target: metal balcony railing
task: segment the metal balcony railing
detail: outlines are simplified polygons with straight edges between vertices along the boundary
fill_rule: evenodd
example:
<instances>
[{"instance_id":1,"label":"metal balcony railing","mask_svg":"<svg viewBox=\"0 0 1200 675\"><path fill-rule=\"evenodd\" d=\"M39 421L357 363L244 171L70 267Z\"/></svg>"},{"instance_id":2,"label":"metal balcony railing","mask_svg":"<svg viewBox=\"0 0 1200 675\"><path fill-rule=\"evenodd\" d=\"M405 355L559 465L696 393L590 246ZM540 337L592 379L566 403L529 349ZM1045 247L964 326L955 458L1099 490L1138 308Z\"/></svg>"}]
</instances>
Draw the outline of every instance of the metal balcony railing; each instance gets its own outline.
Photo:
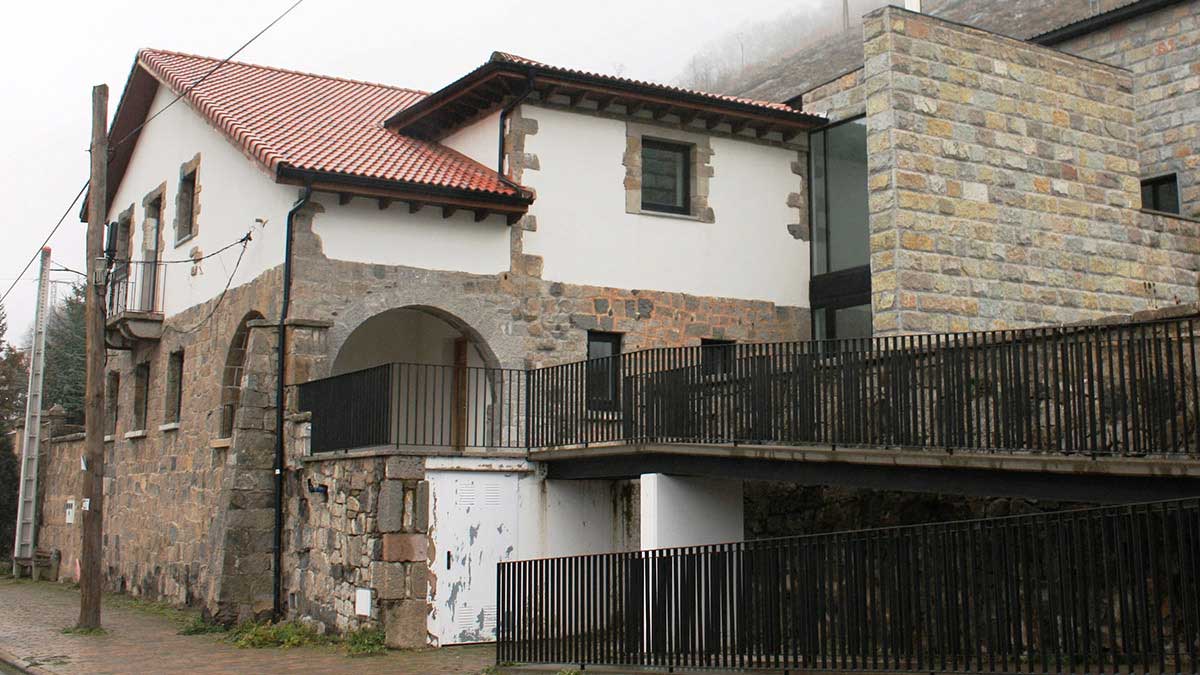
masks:
<instances>
[{"instance_id":1,"label":"metal balcony railing","mask_svg":"<svg viewBox=\"0 0 1200 675\"><path fill-rule=\"evenodd\" d=\"M316 452L377 446L436 446L445 447L524 448L526 444L524 433L525 371L492 368L402 363L392 363L310 382L299 386L300 409L312 412L311 451Z\"/></svg>"},{"instance_id":2,"label":"metal balcony railing","mask_svg":"<svg viewBox=\"0 0 1200 675\"><path fill-rule=\"evenodd\" d=\"M314 451L389 444L475 447L546 448L612 443L755 444L840 446L1097 456L1200 456L1200 360L1197 318L1144 323L765 344L744 344L653 349L526 371L413 364L393 364L301 385L301 407L312 412Z\"/></svg>"},{"instance_id":3,"label":"metal balcony railing","mask_svg":"<svg viewBox=\"0 0 1200 675\"><path fill-rule=\"evenodd\" d=\"M107 317L112 319L126 313L151 314L162 314L165 279L165 265L160 262L118 260L113 263L109 277L106 303Z\"/></svg>"}]
</instances>

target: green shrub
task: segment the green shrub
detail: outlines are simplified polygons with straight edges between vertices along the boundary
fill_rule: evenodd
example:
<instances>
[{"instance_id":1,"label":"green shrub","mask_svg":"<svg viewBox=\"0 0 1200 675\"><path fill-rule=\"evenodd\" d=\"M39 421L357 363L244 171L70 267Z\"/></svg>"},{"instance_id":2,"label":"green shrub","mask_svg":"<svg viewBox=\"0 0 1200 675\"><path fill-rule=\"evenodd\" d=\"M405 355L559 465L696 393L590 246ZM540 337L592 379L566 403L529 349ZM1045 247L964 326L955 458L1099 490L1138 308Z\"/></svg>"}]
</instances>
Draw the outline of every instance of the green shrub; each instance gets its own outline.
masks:
<instances>
[{"instance_id":1,"label":"green shrub","mask_svg":"<svg viewBox=\"0 0 1200 675\"><path fill-rule=\"evenodd\" d=\"M317 632L313 627L295 621L275 624L268 622L257 623L251 622L242 624L233 629L229 637L230 642L241 648L287 648L328 644L330 640Z\"/></svg>"},{"instance_id":2,"label":"green shrub","mask_svg":"<svg viewBox=\"0 0 1200 675\"><path fill-rule=\"evenodd\" d=\"M384 631L376 627L371 628L361 628L355 631L347 633L345 637L345 642L347 653L352 656L372 656L384 654L387 650Z\"/></svg>"}]
</instances>

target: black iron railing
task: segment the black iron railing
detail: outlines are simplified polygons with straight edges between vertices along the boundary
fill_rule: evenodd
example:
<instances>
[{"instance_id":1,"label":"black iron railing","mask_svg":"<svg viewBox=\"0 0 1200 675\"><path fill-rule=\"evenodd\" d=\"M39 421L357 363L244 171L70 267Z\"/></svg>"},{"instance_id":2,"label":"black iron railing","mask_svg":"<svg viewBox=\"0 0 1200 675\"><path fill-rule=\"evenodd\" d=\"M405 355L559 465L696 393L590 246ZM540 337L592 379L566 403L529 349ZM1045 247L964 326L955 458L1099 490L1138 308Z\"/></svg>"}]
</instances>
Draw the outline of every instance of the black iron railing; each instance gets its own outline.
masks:
<instances>
[{"instance_id":1,"label":"black iron railing","mask_svg":"<svg viewBox=\"0 0 1200 675\"><path fill-rule=\"evenodd\" d=\"M1200 635L1200 500L1181 501L683 548L501 563L498 572L498 662L905 672L1072 673L1197 673Z\"/></svg>"},{"instance_id":2,"label":"black iron railing","mask_svg":"<svg viewBox=\"0 0 1200 675\"><path fill-rule=\"evenodd\" d=\"M434 446L445 447L524 448L525 371L506 369L401 363L391 363L372 368L305 383L299 386L299 409L312 412L311 431L311 450L317 452L376 446Z\"/></svg>"},{"instance_id":3,"label":"black iron railing","mask_svg":"<svg viewBox=\"0 0 1200 675\"><path fill-rule=\"evenodd\" d=\"M1197 454L1200 443L1200 398L1197 381L1197 319L1096 327L1052 328L789 343L653 349L529 371L531 448L618 442L815 444L953 450L989 450L1096 455Z\"/></svg>"},{"instance_id":4,"label":"black iron railing","mask_svg":"<svg viewBox=\"0 0 1200 675\"><path fill-rule=\"evenodd\" d=\"M114 318L125 313L153 314L163 312L164 264L159 262L116 260L113 265L107 289L106 309L108 318Z\"/></svg>"}]
</instances>

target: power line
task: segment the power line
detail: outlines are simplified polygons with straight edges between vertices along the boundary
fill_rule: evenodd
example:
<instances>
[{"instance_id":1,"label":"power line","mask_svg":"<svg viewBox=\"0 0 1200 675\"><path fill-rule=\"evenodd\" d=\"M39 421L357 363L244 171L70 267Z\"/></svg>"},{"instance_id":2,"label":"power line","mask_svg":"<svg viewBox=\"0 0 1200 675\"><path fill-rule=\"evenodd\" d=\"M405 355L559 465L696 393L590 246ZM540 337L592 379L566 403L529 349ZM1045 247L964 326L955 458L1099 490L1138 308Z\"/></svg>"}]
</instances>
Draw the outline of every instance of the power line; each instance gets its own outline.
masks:
<instances>
[{"instance_id":1,"label":"power line","mask_svg":"<svg viewBox=\"0 0 1200 675\"><path fill-rule=\"evenodd\" d=\"M151 121L160 115L193 90L217 70L226 64L305 1L297 0L293 4L244 43L240 47L173 98L169 103L146 119L115 144L110 147L110 151L122 145L142 129ZM1 306L18 283L19 277L23 277L40 253L41 249L45 247L88 189L89 182L85 181L78 193L42 243L33 254L20 273L17 280L13 282L0 298Z\"/></svg>"}]
</instances>

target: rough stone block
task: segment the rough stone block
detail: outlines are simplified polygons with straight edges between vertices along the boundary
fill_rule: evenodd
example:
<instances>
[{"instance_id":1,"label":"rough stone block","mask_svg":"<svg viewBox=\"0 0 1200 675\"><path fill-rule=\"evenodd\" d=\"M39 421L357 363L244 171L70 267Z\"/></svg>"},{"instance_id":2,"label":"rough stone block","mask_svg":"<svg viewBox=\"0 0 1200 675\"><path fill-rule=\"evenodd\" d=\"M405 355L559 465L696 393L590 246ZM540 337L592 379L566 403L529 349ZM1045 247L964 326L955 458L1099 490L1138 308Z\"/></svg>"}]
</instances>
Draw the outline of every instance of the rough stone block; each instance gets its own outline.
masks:
<instances>
[{"instance_id":1,"label":"rough stone block","mask_svg":"<svg viewBox=\"0 0 1200 675\"><path fill-rule=\"evenodd\" d=\"M428 612L428 603L422 600L408 600L393 604L385 609L384 616L385 637L387 646L402 649L408 649L425 647L428 642L428 635L426 627Z\"/></svg>"},{"instance_id":2,"label":"rough stone block","mask_svg":"<svg viewBox=\"0 0 1200 675\"><path fill-rule=\"evenodd\" d=\"M383 539L383 559L388 562L425 562L428 557L428 536L423 534L384 534Z\"/></svg>"},{"instance_id":3,"label":"rough stone block","mask_svg":"<svg viewBox=\"0 0 1200 675\"><path fill-rule=\"evenodd\" d=\"M380 600L397 600L405 598L407 593L407 583L405 566L401 564L375 561L371 565L371 574L373 586Z\"/></svg>"},{"instance_id":4,"label":"rough stone block","mask_svg":"<svg viewBox=\"0 0 1200 675\"><path fill-rule=\"evenodd\" d=\"M424 477L424 457L399 456L387 457L386 468L386 478L399 480L406 479L418 480Z\"/></svg>"},{"instance_id":5,"label":"rough stone block","mask_svg":"<svg viewBox=\"0 0 1200 675\"><path fill-rule=\"evenodd\" d=\"M417 484L413 518L413 529L419 533L427 533L429 528L429 483L426 481L422 481Z\"/></svg>"},{"instance_id":6,"label":"rough stone block","mask_svg":"<svg viewBox=\"0 0 1200 675\"><path fill-rule=\"evenodd\" d=\"M379 531L384 532L400 532L403 528L403 520L404 490L403 483L397 480L386 480L380 490L377 517Z\"/></svg>"}]
</instances>

